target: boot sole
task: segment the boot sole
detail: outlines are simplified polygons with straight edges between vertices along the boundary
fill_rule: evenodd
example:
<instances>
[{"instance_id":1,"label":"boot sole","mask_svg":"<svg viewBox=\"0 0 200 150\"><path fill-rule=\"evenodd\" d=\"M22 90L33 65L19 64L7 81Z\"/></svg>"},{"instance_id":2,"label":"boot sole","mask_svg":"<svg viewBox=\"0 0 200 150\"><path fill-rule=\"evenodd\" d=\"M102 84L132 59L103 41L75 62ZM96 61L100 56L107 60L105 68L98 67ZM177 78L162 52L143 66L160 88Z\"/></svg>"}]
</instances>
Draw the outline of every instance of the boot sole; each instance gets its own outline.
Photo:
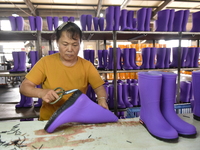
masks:
<instances>
[{"instance_id":1,"label":"boot sole","mask_svg":"<svg viewBox=\"0 0 200 150\"><path fill-rule=\"evenodd\" d=\"M196 138L197 133L188 135L183 134L179 134L179 136L187 138Z\"/></svg>"},{"instance_id":2,"label":"boot sole","mask_svg":"<svg viewBox=\"0 0 200 150\"><path fill-rule=\"evenodd\" d=\"M77 99L82 93L79 89L78 91L75 91L69 99L55 112L51 117L47 123L44 128L44 130L47 130L49 127L54 121L57 117L58 116L64 111L68 108L74 104Z\"/></svg>"},{"instance_id":3,"label":"boot sole","mask_svg":"<svg viewBox=\"0 0 200 150\"><path fill-rule=\"evenodd\" d=\"M159 140L160 140L171 143L177 143L178 141L178 137L173 139L167 139L158 137L154 135L150 132L145 124L142 120L139 120L139 121L147 130L153 137Z\"/></svg>"},{"instance_id":4,"label":"boot sole","mask_svg":"<svg viewBox=\"0 0 200 150\"><path fill-rule=\"evenodd\" d=\"M200 121L200 117L193 114L193 118L196 120Z\"/></svg>"}]
</instances>

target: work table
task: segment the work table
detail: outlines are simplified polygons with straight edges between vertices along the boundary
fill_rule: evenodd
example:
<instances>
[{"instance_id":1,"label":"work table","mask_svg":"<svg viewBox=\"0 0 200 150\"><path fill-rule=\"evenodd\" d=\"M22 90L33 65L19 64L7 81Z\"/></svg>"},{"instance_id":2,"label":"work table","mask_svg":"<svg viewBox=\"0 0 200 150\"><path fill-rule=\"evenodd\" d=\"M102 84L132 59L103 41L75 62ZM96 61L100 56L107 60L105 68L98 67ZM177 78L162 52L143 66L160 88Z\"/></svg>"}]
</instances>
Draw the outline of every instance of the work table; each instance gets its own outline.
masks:
<instances>
[{"instance_id":1,"label":"work table","mask_svg":"<svg viewBox=\"0 0 200 150\"><path fill-rule=\"evenodd\" d=\"M133 118L121 119L116 123L90 124L83 124L73 123L65 124L57 128L54 133L48 133L43 129L48 121L23 121L25 122L10 121L0 122L0 149L10 149L32 150L36 149L47 150L108 150L171 150L169 149L178 150L199 150L200 146L200 139L199 135L200 131L200 122L193 119L192 114L184 114L179 116L186 121L196 126L198 134L197 134L196 138L189 138L179 137L178 143L172 143L161 141L151 136L143 126L139 122L139 118ZM8 145L12 142L10 141L14 141L12 145Z\"/></svg>"}]
</instances>

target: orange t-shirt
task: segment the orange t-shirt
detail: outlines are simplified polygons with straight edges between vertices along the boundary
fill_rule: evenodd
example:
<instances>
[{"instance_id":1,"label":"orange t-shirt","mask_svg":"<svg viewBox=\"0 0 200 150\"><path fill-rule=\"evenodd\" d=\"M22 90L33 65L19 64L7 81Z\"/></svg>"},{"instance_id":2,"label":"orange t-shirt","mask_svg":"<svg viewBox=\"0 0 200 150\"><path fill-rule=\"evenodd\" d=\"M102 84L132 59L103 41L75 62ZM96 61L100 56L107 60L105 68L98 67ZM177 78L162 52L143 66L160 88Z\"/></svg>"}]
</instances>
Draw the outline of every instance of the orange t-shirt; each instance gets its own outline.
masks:
<instances>
[{"instance_id":1,"label":"orange t-shirt","mask_svg":"<svg viewBox=\"0 0 200 150\"><path fill-rule=\"evenodd\" d=\"M91 62L80 57L78 57L78 61L77 62L74 66L68 67L63 64L60 60L60 55L61 54L57 53L42 58L38 61L26 76L26 78L35 84L38 85L42 84L42 88L45 89L54 89L58 87L62 87L65 90L78 89L84 93L86 93L89 84L91 85L93 89L94 89L104 84L104 82L101 78L97 70L93 65ZM42 106L40 109L40 120L48 120L57 109L73 94L71 93L72 94L65 95L61 100L54 104L49 104L43 101Z\"/></svg>"}]
</instances>

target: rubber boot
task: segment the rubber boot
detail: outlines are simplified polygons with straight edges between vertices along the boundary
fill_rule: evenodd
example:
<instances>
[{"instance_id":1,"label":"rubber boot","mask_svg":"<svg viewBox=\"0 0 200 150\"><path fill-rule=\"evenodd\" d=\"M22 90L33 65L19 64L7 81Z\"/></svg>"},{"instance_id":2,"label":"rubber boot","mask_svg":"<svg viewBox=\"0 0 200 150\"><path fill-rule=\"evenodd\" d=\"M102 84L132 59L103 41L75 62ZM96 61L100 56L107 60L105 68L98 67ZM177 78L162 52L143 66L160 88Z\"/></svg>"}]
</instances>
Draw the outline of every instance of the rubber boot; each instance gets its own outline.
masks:
<instances>
[{"instance_id":1,"label":"rubber boot","mask_svg":"<svg viewBox=\"0 0 200 150\"><path fill-rule=\"evenodd\" d=\"M88 60L89 62L90 60L90 50L83 50L84 59Z\"/></svg>"},{"instance_id":2,"label":"rubber boot","mask_svg":"<svg viewBox=\"0 0 200 150\"><path fill-rule=\"evenodd\" d=\"M114 8L115 10L114 6L110 6L105 10L106 14L106 26L105 31L112 31L113 30L113 26L114 14Z\"/></svg>"},{"instance_id":3,"label":"rubber boot","mask_svg":"<svg viewBox=\"0 0 200 150\"><path fill-rule=\"evenodd\" d=\"M31 68L36 64L37 60L37 59L35 51L31 51L29 52L30 56L31 64Z\"/></svg>"},{"instance_id":4,"label":"rubber boot","mask_svg":"<svg viewBox=\"0 0 200 150\"><path fill-rule=\"evenodd\" d=\"M87 15L83 15L85 14L81 15L80 20L82 28L82 31L86 31L86 21Z\"/></svg>"},{"instance_id":5,"label":"rubber boot","mask_svg":"<svg viewBox=\"0 0 200 150\"><path fill-rule=\"evenodd\" d=\"M132 22L133 30L136 31L137 29L137 19L135 18L133 18Z\"/></svg>"},{"instance_id":6,"label":"rubber boot","mask_svg":"<svg viewBox=\"0 0 200 150\"><path fill-rule=\"evenodd\" d=\"M200 11L192 13L192 28L190 32L200 32L200 18L199 20L200 16Z\"/></svg>"},{"instance_id":7,"label":"rubber boot","mask_svg":"<svg viewBox=\"0 0 200 150\"><path fill-rule=\"evenodd\" d=\"M123 86L122 88L122 83L117 83L117 96L118 104L118 108L121 109L126 108L126 104L125 106L122 95L123 91L122 92Z\"/></svg>"},{"instance_id":8,"label":"rubber boot","mask_svg":"<svg viewBox=\"0 0 200 150\"><path fill-rule=\"evenodd\" d=\"M107 70L107 64L108 66L107 62L108 54L108 50L103 50L102 52L103 62L103 66L104 70Z\"/></svg>"},{"instance_id":9,"label":"rubber boot","mask_svg":"<svg viewBox=\"0 0 200 150\"><path fill-rule=\"evenodd\" d=\"M121 30L122 31L129 31L130 29L131 28L127 26L127 17L128 11L125 9L121 10L120 22Z\"/></svg>"},{"instance_id":10,"label":"rubber boot","mask_svg":"<svg viewBox=\"0 0 200 150\"><path fill-rule=\"evenodd\" d=\"M173 31L177 32L181 32L182 30L182 24L183 20L184 12L183 10L178 10L180 11L176 11L174 16L173 27Z\"/></svg>"},{"instance_id":11,"label":"rubber boot","mask_svg":"<svg viewBox=\"0 0 200 150\"><path fill-rule=\"evenodd\" d=\"M188 47L182 47L181 50L181 67L186 67L185 63L188 51Z\"/></svg>"},{"instance_id":12,"label":"rubber boot","mask_svg":"<svg viewBox=\"0 0 200 150\"><path fill-rule=\"evenodd\" d=\"M146 16L147 8L142 8L138 10L137 13L137 30L140 31L145 31L145 24Z\"/></svg>"},{"instance_id":13,"label":"rubber boot","mask_svg":"<svg viewBox=\"0 0 200 150\"><path fill-rule=\"evenodd\" d=\"M126 108L130 108L134 106L129 102L128 95L128 83L123 83L122 86L122 95L123 103L125 104Z\"/></svg>"},{"instance_id":14,"label":"rubber boot","mask_svg":"<svg viewBox=\"0 0 200 150\"><path fill-rule=\"evenodd\" d=\"M84 123L92 123L90 124L98 123L117 122L118 120L118 118L110 111L93 102L84 94L79 90L75 92L74 92L72 96L54 113L45 126L44 130L45 129L48 133L50 133L54 132L55 129L61 125L67 123L75 122ZM73 114L78 114L75 116L71 114Z\"/></svg>"},{"instance_id":15,"label":"rubber boot","mask_svg":"<svg viewBox=\"0 0 200 150\"><path fill-rule=\"evenodd\" d=\"M24 51L20 51L19 53L18 51L19 61L19 65L17 71L18 72L26 72L27 68L26 67L26 52Z\"/></svg>"},{"instance_id":16,"label":"rubber boot","mask_svg":"<svg viewBox=\"0 0 200 150\"><path fill-rule=\"evenodd\" d=\"M29 16L28 19L29 19L29 23L31 31L35 31L36 29L36 23L35 16Z\"/></svg>"},{"instance_id":17,"label":"rubber boot","mask_svg":"<svg viewBox=\"0 0 200 150\"><path fill-rule=\"evenodd\" d=\"M178 66L178 55L179 47L173 47L172 49L173 53L172 62L170 64L170 68L177 68Z\"/></svg>"},{"instance_id":18,"label":"rubber boot","mask_svg":"<svg viewBox=\"0 0 200 150\"><path fill-rule=\"evenodd\" d=\"M53 50L49 50L48 53L49 55L54 54L54 51Z\"/></svg>"},{"instance_id":19,"label":"rubber boot","mask_svg":"<svg viewBox=\"0 0 200 150\"><path fill-rule=\"evenodd\" d=\"M17 108L23 108L26 98L26 96L24 96L24 95L20 93L20 102L14 106Z\"/></svg>"},{"instance_id":20,"label":"rubber boot","mask_svg":"<svg viewBox=\"0 0 200 150\"><path fill-rule=\"evenodd\" d=\"M114 9L114 20L113 31L119 31L120 17L120 6L115 6Z\"/></svg>"},{"instance_id":21,"label":"rubber boot","mask_svg":"<svg viewBox=\"0 0 200 150\"><path fill-rule=\"evenodd\" d=\"M160 104L161 112L164 117L169 124L177 131L179 135L186 136L191 136L196 135L196 128L192 125L184 121L180 118L178 116L174 110L174 100L176 93L176 82L177 74L169 72L161 72L162 76L161 96Z\"/></svg>"},{"instance_id":22,"label":"rubber boot","mask_svg":"<svg viewBox=\"0 0 200 150\"><path fill-rule=\"evenodd\" d=\"M54 29L55 31L58 27L59 21L59 17L53 17L53 23Z\"/></svg>"},{"instance_id":23,"label":"rubber boot","mask_svg":"<svg viewBox=\"0 0 200 150\"><path fill-rule=\"evenodd\" d=\"M36 27L38 31L42 31L43 21L41 17L40 16L36 16Z\"/></svg>"},{"instance_id":24,"label":"rubber boot","mask_svg":"<svg viewBox=\"0 0 200 150\"><path fill-rule=\"evenodd\" d=\"M166 48L157 48L157 53L156 51L157 55L156 53L157 59L157 61L155 67L158 69L164 69L165 67L165 60L166 52Z\"/></svg>"},{"instance_id":25,"label":"rubber boot","mask_svg":"<svg viewBox=\"0 0 200 150\"><path fill-rule=\"evenodd\" d=\"M63 16L62 18L63 22L68 22L68 17L67 16Z\"/></svg>"},{"instance_id":26,"label":"rubber boot","mask_svg":"<svg viewBox=\"0 0 200 150\"><path fill-rule=\"evenodd\" d=\"M130 61L129 57L130 57L129 51L130 52L129 48L125 48L121 51L123 51L123 69L128 70L134 69L133 68L130 64L129 61Z\"/></svg>"},{"instance_id":27,"label":"rubber boot","mask_svg":"<svg viewBox=\"0 0 200 150\"><path fill-rule=\"evenodd\" d=\"M12 31L16 31L17 29L17 24L16 17L12 16L9 16L9 19Z\"/></svg>"},{"instance_id":28,"label":"rubber boot","mask_svg":"<svg viewBox=\"0 0 200 150\"><path fill-rule=\"evenodd\" d=\"M108 99L108 105L109 109L114 109L114 88L113 84L110 84L108 88L109 89L108 92L109 90L108 96L109 101Z\"/></svg>"},{"instance_id":29,"label":"rubber boot","mask_svg":"<svg viewBox=\"0 0 200 150\"><path fill-rule=\"evenodd\" d=\"M18 57L19 53L20 52L17 52L13 51L12 54L14 65L14 67L10 70L8 71L11 73L16 73L18 69L19 65L19 55Z\"/></svg>"},{"instance_id":30,"label":"rubber boot","mask_svg":"<svg viewBox=\"0 0 200 150\"><path fill-rule=\"evenodd\" d=\"M137 66L136 61L136 49L134 48L130 48L129 51L129 56L130 54L129 58L129 62L132 68L134 69L138 69L141 67Z\"/></svg>"},{"instance_id":31,"label":"rubber boot","mask_svg":"<svg viewBox=\"0 0 200 150\"><path fill-rule=\"evenodd\" d=\"M91 31L92 21L92 15L87 15L86 17L86 21L87 31Z\"/></svg>"},{"instance_id":32,"label":"rubber boot","mask_svg":"<svg viewBox=\"0 0 200 150\"><path fill-rule=\"evenodd\" d=\"M130 101L133 106L138 106L139 102L138 104L138 95L139 93L138 84L134 83L130 83L130 93L131 101Z\"/></svg>"},{"instance_id":33,"label":"rubber boot","mask_svg":"<svg viewBox=\"0 0 200 150\"><path fill-rule=\"evenodd\" d=\"M156 31L168 31L168 25L170 14L170 10L168 9L163 10L159 11L157 15L158 17L156 24Z\"/></svg>"},{"instance_id":34,"label":"rubber boot","mask_svg":"<svg viewBox=\"0 0 200 150\"><path fill-rule=\"evenodd\" d=\"M149 65L150 55L150 50L152 49L148 48L143 48L142 51L142 66L141 64L140 69L149 69Z\"/></svg>"},{"instance_id":35,"label":"rubber boot","mask_svg":"<svg viewBox=\"0 0 200 150\"><path fill-rule=\"evenodd\" d=\"M49 31L53 31L53 17L49 16L46 17L47 21L48 29Z\"/></svg>"},{"instance_id":36,"label":"rubber boot","mask_svg":"<svg viewBox=\"0 0 200 150\"><path fill-rule=\"evenodd\" d=\"M184 103L188 103L190 100L189 101L190 94L191 82L185 81L181 81L180 84L180 101Z\"/></svg>"},{"instance_id":37,"label":"rubber boot","mask_svg":"<svg viewBox=\"0 0 200 150\"><path fill-rule=\"evenodd\" d=\"M200 80L200 71L193 71L192 74L192 86L194 98L194 102L193 115L194 119L200 121L200 94L199 90Z\"/></svg>"},{"instance_id":38,"label":"rubber boot","mask_svg":"<svg viewBox=\"0 0 200 150\"><path fill-rule=\"evenodd\" d=\"M152 12L152 8L146 8L146 16L144 26L144 31L150 31L150 23Z\"/></svg>"},{"instance_id":39,"label":"rubber boot","mask_svg":"<svg viewBox=\"0 0 200 150\"><path fill-rule=\"evenodd\" d=\"M75 17L72 17L72 16L68 18L68 21L73 22L75 21Z\"/></svg>"},{"instance_id":40,"label":"rubber boot","mask_svg":"<svg viewBox=\"0 0 200 150\"><path fill-rule=\"evenodd\" d=\"M186 58L186 62L185 63L186 67L191 68L192 68L194 64L195 52L195 47L190 47L189 46L188 51Z\"/></svg>"},{"instance_id":41,"label":"rubber boot","mask_svg":"<svg viewBox=\"0 0 200 150\"><path fill-rule=\"evenodd\" d=\"M193 63L194 61L193 67L194 67L198 68L199 66L198 62L199 58L200 47L196 47L195 50L194 60Z\"/></svg>"},{"instance_id":42,"label":"rubber boot","mask_svg":"<svg viewBox=\"0 0 200 150\"><path fill-rule=\"evenodd\" d=\"M104 18L102 17L100 17L98 21L99 30L102 31L104 31Z\"/></svg>"},{"instance_id":43,"label":"rubber boot","mask_svg":"<svg viewBox=\"0 0 200 150\"><path fill-rule=\"evenodd\" d=\"M176 10L172 9L171 8L168 22L168 27L167 27L169 32L172 32L173 30L173 23L174 19L175 11Z\"/></svg>"},{"instance_id":44,"label":"rubber boot","mask_svg":"<svg viewBox=\"0 0 200 150\"><path fill-rule=\"evenodd\" d=\"M33 103L33 98L31 97L26 97L25 102L23 106L24 107L28 108L27 107L29 108L32 107L34 102Z\"/></svg>"},{"instance_id":45,"label":"rubber boot","mask_svg":"<svg viewBox=\"0 0 200 150\"><path fill-rule=\"evenodd\" d=\"M171 141L177 141L178 137L178 133L177 132L165 119L162 114L160 110L160 100L162 84L162 75L148 72L139 72L138 75L138 80L140 96L141 105L140 114L140 122L148 131L152 136L158 139L166 141L170 140Z\"/></svg>"},{"instance_id":46,"label":"rubber boot","mask_svg":"<svg viewBox=\"0 0 200 150\"><path fill-rule=\"evenodd\" d=\"M116 48L117 54L117 70L122 70L121 57L121 49L120 48Z\"/></svg>"},{"instance_id":47,"label":"rubber boot","mask_svg":"<svg viewBox=\"0 0 200 150\"><path fill-rule=\"evenodd\" d=\"M166 53L164 62L165 66L165 68L169 68L170 61L171 49L172 48L166 48Z\"/></svg>"},{"instance_id":48,"label":"rubber boot","mask_svg":"<svg viewBox=\"0 0 200 150\"><path fill-rule=\"evenodd\" d=\"M108 57L108 70L113 70L114 68L113 55L113 48L109 48Z\"/></svg>"},{"instance_id":49,"label":"rubber boot","mask_svg":"<svg viewBox=\"0 0 200 150\"><path fill-rule=\"evenodd\" d=\"M17 30L19 31L23 31L24 29L24 18L20 16L16 17Z\"/></svg>"},{"instance_id":50,"label":"rubber boot","mask_svg":"<svg viewBox=\"0 0 200 150\"><path fill-rule=\"evenodd\" d=\"M151 69L155 69L155 60L156 52L157 48L150 48L150 54L149 67Z\"/></svg>"},{"instance_id":51,"label":"rubber boot","mask_svg":"<svg viewBox=\"0 0 200 150\"><path fill-rule=\"evenodd\" d=\"M102 60L103 56L103 50L98 50L98 70L104 70L105 69L103 65L103 60L102 62L103 58Z\"/></svg>"},{"instance_id":52,"label":"rubber boot","mask_svg":"<svg viewBox=\"0 0 200 150\"><path fill-rule=\"evenodd\" d=\"M93 17L93 23L95 32L96 31L98 31L98 22L99 18L97 17Z\"/></svg>"},{"instance_id":53,"label":"rubber boot","mask_svg":"<svg viewBox=\"0 0 200 150\"><path fill-rule=\"evenodd\" d=\"M127 26L131 31L135 30L133 28L133 23L134 11L130 10L129 12L128 10L127 17Z\"/></svg>"},{"instance_id":54,"label":"rubber boot","mask_svg":"<svg viewBox=\"0 0 200 150\"><path fill-rule=\"evenodd\" d=\"M90 59L89 57L90 62L94 65L94 64L95 51L94 50L90 50L89 53Z\"/></svg>"},{"instance_id":55,"label":"rubber boot","mask_svg":"<svg viewBox=\"0 0 200 150\"><path fill-rule=\"evenodd\" d=\"M186 32L186 28L189 16L190 12L189 10L184 10L184 12L182 24L182 32Z\"/></svg>"}]
</instances>

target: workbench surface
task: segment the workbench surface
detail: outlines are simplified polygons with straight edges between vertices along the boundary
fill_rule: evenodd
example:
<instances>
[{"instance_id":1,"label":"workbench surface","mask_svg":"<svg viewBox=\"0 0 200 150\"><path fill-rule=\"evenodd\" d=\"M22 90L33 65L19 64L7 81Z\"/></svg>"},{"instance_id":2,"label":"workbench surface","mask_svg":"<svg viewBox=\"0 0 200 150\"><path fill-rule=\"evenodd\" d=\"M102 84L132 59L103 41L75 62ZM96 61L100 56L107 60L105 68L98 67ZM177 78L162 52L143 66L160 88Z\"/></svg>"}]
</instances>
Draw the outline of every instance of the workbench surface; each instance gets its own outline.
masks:
<instances>
[{"instance_id":1,"label":"workbench surface","mask_svg":"<svg viewBox=\"0 0 200 150\"><path fill-rule=\"evenodd\" d=\"M178 143L172 143L161 141L151 136L143 126L139 122L139 118L121 119L116 123L92 124L83 124L71 123L63 125L57 128L54 133L50 134L44 131L44 127L48 121L35 121L13 122L10 121L0 122L0 149L7 149L11 150L12 149L33 150L37 149L46 150L199 150L200 148L200 121L193 120L192 114L185 114L180 116L181 118L190 123L196 126L198 134L197 134L196 138L189 138L179 137ZM13 144L9 145L13 140ZM19 147L24 146L26 147Z\"/></svg>"}]
</instances>

